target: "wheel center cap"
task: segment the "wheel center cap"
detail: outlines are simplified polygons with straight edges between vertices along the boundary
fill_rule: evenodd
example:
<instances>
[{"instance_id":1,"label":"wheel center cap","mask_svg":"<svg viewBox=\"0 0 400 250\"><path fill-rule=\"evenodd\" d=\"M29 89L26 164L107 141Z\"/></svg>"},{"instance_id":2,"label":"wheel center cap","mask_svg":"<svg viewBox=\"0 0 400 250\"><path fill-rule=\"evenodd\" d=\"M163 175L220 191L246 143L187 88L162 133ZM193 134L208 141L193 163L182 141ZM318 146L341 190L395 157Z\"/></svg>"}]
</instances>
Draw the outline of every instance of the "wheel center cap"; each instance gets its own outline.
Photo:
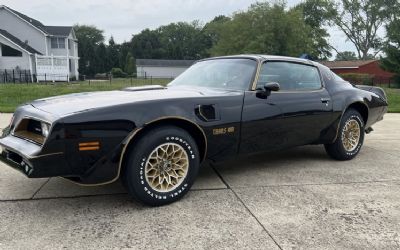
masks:
<instances>
[{"instance_id":1,"label":"wheel center cap","mask_svg":"<svg viewBox=\"0 0 400 250\"><path fill-rule=\"evenodd\" d=\"M161 166L161 171L166 172L164 171L169 171L171 167L171 163L169 161L165 161L161 164L160 168Z\"/></svg>"}]
</instances>

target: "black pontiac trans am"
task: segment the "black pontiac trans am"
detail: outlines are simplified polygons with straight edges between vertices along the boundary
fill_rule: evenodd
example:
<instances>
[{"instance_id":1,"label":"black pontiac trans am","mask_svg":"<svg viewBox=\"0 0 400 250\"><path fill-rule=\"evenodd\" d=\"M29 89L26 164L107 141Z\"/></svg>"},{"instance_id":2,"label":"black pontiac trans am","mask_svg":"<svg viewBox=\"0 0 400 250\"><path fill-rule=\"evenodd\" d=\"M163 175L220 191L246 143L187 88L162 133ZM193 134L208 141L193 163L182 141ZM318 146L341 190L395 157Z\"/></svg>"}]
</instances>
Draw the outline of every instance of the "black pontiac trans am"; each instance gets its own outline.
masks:
<instances>
[{"instance_id":1,"label":"black pontiac trans am","mask_svg":"<svg viewBox=\"0 0 400 250\"><path fill-rule=\"evenodd\" d=\"M207 59L199 61L165 87L161 86L148 86L127 88L120 91L97 92L74 94L37 100L19 107L16 111L10 124L4 131L0 140L1 160L31 178L60 176L81 185L100 185L113 182L121 178L130 195L139 201L154 206L167 204L176 201L185 195L193 184L201 163L206 160L219 161L229 157L261 151L269 151L310 144L323 144L329 156L338 160L350 160L358 154L362 146L365 134L372 131L372 125L382 119L387 110L387 99L383 89L367 86L356 86L345 81L321 64L307 60L285 57L254 55L242 55Z\"/></svg>"}]
</instances>

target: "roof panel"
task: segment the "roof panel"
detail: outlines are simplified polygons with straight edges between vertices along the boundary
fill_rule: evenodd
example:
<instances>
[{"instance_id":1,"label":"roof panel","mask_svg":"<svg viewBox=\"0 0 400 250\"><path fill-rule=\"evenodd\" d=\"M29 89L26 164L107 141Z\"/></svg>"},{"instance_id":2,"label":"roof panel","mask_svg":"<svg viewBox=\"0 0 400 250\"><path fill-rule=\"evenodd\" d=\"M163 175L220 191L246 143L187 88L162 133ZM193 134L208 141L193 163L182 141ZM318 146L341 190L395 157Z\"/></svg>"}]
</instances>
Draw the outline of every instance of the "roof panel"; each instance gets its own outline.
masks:
<instances>
[{"instance_id":1,"label":"roof panel","mask_svg":"<svg viewBox=\"0 0 400 250\"><path fill-rule=\"evenodd\" d=\"M26 51L33 54L37 54L42 55L41 53L37 51L33 48L28 45L28 44L23 42L17 38L6 31L1 29L0 30L0 35L4 36L6 38Z\"/></svg>"}]
</instances>

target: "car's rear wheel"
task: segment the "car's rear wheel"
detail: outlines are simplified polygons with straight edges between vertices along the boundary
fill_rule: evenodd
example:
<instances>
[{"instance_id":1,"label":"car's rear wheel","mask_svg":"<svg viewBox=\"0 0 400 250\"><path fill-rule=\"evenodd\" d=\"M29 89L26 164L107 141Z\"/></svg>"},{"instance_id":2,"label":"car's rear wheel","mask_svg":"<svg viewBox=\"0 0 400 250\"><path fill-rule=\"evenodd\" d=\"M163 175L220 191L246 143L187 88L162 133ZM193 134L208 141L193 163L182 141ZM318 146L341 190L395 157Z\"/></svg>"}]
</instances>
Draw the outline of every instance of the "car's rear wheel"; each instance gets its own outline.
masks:
<instances>
[{"instance_id":1,"label":"car's rear wheel","mask_svg":"<svg viewBox=\"0 0 400 250\"><path fill-rule=\"evenodd\" d=\"M337 137L333 144L325 144L325 148L328 155L335 159L340 160L349 160L354 158L359 152L363 144L365 132L364 123L363 119L359 112L353 109L348 109L345 113L342 118Z\"/></svg>"},{"instance_id":2,"label":"car's rear wheel","mask_svg":"<svg viewBox=\"0 0 400 250\"><path fill-rule=\"evenodd\" d=\"M137 200L145 204L153 206L158 206L171 203L183 197L188 191L192 185L197 175L200 163L198 148L195 141L189 133L184 130L177 127L165 126L151 130L143 136L133 145L128 153L122 178L129 194Z\"/></svg>"}]
</instances>

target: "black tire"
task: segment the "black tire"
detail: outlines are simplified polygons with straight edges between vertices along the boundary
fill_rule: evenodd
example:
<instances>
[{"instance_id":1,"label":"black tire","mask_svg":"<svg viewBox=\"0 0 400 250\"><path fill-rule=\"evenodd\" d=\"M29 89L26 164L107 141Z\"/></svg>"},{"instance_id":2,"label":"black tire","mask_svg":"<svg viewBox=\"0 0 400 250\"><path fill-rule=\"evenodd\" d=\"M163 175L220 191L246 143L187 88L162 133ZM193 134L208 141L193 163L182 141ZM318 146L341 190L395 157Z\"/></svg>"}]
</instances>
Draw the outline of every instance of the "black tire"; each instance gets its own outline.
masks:
<instances>
[{"instance_id":1,"label":"black tire","mask_svg":"<svg viewBox=\"0 0 400 250\"><path fill-rule=\"evenodd\" d=\"M353 109L348 109L344 114L341 120L340 126L339 128L337 137L334 143L330 144L325 144L325 149L329 156L334 159L344 161L353 159L360 151L363 144L365 132L364 122L362 117L359 112ZM360 131L358 143L354 143L354 147L346 149L344 141L342 136L345 132L345 125L351 121L357 121Z\"/></svg>"},{"instance_id":2,"label":"black tire","mask_svg":"<svg viewBox=\"0 0 400 250\"><path fill-rule=\"evenodd\" d=\"M163 126L151 130L134 143L127 155L127 159L125 163L122 179L129 194L135 199L140 202L150 206L159 206L168 204L176 201L180 199L189 191L197 176L200 163L200 156L197 144L190 134L186 131L180 128L171 126ZM174 149L178 148L186 160L188 158L188 164L184 164L187 168L185 177L180 178L180 181L176 183L172 190L158 190L150 185L151 180L148 180L148 175L145 170L151 160L150 156L158 148L163 147L163 145L174 145ZM162 169L166 172L171 170L173 164L169 160L169 163L161 164L155 164L160 169L167 164L168 170ZM161 185L158 189L162 189Z\"/></svg>"}]
</instances>

